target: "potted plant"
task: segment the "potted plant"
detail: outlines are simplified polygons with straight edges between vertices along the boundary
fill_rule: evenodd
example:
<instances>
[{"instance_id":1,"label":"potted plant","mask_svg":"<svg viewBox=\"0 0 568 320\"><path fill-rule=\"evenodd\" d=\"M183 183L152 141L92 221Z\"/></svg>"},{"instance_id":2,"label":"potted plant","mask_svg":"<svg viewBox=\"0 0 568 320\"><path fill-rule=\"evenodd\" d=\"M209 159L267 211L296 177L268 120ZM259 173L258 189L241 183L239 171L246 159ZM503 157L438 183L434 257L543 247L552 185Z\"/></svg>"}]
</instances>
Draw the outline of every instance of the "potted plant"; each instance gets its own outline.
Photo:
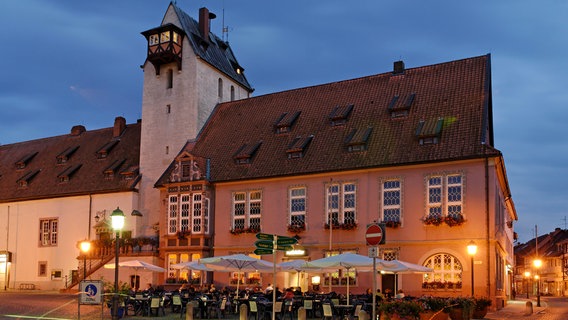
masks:
<instances>
[{"instance_id":1,"label":"potted plant","mask_svg":"<svg viewBox=\"0 0 568 320\"><path fill-rule=\"evenodd\" d=\"M472 316L473 312L475 308L475 301L473 297L454 297L449 299L448 303L450 308L449 315L452 320L470 320Z\"/></svg>"},{"instance_id":2,"label":"potted plant","mask_svg":"<svg viewBox=\"0 0 568 320\"><path fill-rule=\"evenodd\" d=\"M488 311L489 306L491 306L492 302L489 298L484 297L474 298L475 303L475 307L474 309L472 318L475 319L483 319L487 313Z\"/></svg>"},{"instance_id":3,"label":"potted plant","mask_svg":"<svg viewBox=\"0 0 568 320\"><path fill-rule=\"evenodd\" d=\"M387 302L381 303L378 310L381 315L379 319L394 320L420 320L420 314L423 310L422 306L420 302L416 300L394 300Z\"/></svg>"},{"instance_id":4,"label":"potted plant","mask_svg":"<svg viewBox=\"0 0 568 320\"><path fill-rule=\"evenodd\" d=\"M130 293L130 287L128 283L124 282L119 282L118 287L118 314L119 318L123 317L125 313L127 300L129 299ZM107 306L112 310L112 305L114 293L115 292L114 287L114 283L107 281L103 279L104 300Z\"/></svg>"},{"instance_id":5,"label":"potted plant","mask_svg":"<svg viewBox=\"0 0 568 320\"><path fill-rule=\"evenodd\" d=\"M446 298L427 296L419 298L419 302L421 302L423 310L420 314L420 318L423 320L447 320L449 317L447 306L448 306L448 301Z\"/></svg>"},{"instance_id":6,"label":"potted plant","mask_svg":"<svg viewBox=\"0 0 568 320\"><path fill-rule=\"evenodd\" d=\"M453 214L448 214L445 219L445 222L449 227L458 226L464 223L466 221L461 213L451 213Z\"/></svg>"}]
</instances>

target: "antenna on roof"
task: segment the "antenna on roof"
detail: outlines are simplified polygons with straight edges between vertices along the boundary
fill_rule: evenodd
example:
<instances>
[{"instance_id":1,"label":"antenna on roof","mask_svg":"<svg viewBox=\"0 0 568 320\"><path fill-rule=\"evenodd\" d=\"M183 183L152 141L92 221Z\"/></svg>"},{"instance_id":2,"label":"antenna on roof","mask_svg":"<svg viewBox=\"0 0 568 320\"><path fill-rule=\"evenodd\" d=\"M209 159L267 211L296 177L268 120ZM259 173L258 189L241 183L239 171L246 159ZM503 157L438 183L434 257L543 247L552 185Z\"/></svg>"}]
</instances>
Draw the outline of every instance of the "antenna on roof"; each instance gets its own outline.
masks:
<instances>
[{"instance_id":1,"label":"antenna on roof","mask_svg":"<svg viewBox=\"0 0 568 320\"><path fill-rule=\"evenodd\" d=\"M223 0L222 18L222 40L228 43L228 39L229 27L225 25L225 15L224 2Z\"/></svg>"}]
</instances>

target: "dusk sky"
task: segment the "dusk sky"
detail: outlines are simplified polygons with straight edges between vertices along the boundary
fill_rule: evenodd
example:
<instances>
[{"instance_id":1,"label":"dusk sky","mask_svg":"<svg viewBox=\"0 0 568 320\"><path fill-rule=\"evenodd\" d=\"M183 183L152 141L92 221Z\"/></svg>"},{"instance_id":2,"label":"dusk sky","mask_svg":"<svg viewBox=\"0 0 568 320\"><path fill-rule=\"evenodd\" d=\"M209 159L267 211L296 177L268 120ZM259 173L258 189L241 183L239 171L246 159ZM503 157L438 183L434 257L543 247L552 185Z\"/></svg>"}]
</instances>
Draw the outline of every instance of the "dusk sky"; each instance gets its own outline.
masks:
<instances>
[{"instance_id":1,"label":"dusk sky","mask_svg":"<svg viewBox=\"0 0 568 320\"><path fill-rule=\"evenodd\" d=\"M491 53L495 147L504 154L510 187L519 218L514 227L522 243L534 237L537 224L539 235L567 226L568 193L561 177L567 177L568 141L563 133L568 119L568 91L565 77L568 71L568 1L422 1L418 0L298 1L219 0L205 1L178 0L177 5L194 18L198 18L198 8L205 6L218 16L212 23L212 32L222 37L223 20L228 29L228 40L251 85L255 88L254 96L392 71L393 61L403 60L408 69ZM82 1L73 0L4 0L0 12L0 42L0 144L7 144L69 133L72 126L82 124L89 130L113 126L115 116L123 116L131 124L141 117L142 84L143 74L140 66L144 63L147 43L140 32L159 26L169 3L165 0Z\"/></svg>"}]
</instances>

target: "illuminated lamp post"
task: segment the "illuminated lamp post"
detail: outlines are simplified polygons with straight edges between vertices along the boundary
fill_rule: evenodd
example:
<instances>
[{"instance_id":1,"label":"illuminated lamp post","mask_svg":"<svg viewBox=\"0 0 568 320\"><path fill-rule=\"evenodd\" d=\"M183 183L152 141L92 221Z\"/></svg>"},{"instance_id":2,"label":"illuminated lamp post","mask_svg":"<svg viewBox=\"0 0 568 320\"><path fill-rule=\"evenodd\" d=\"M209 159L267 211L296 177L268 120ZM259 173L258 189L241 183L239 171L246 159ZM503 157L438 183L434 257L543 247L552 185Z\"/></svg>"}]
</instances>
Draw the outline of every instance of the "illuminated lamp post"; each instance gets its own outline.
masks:
<instances>
[{"instance_id":1,"label":"illuminated lamp post","mask_svg":"<svg viewBox=\"0 0 568 320\"><path fill-rule=\"evenodd\" d=\"M86 265L86 258L91 246L91 242L87 240L83 240L80 244L80 248L83 253L83 280L85 280L87 276Z\"/></svg>"},{"instance_id":2,"label":"illuminated lamp post","mask_svg":"<svg viewBox=\"0 0 568 320\"><path fill-rule=\"evenodd\" d=\"M535 278L537 281L537 307L539 307L541 306L540 299L540 281L539 270L542 265L542 260L541 260L537 258L533 262L533 264L536 269L536 273Z\"/></svg>"},{"instance_id":3,"label":"illuminated lamp post","mask_svg":"<svg viewBox=\"0 0 568 320\"><path fill-rule=\"evenodd\" d=\"M119 320L118 310L119 298L118 292L119 282L119 242L120 232L124 225L125 216L123 212L118 208L112 212L111 216L112 228L115 232L115 270L114 289L114 293L112 301L112 320Z\"/></svg>"},{"instance_id":4,"label":"illuminated lamp post","mask_svg":"<svg viewBox=\"0 0 568 320\"><path fill-rule=\"evenodd\" d=\"M531 274L530 271L525 271L524 274L525 277L527 282L526 289L526 296L528 300L529 298L529 282Z\"/></svg>"},{"instance_id":5,"label":"illuminated lamp post","mask_svg":"<svg viewBox=\"0 0 568 320\"><path fill-rule=\"evenodd\" d=\"M472 298L474 295L474 257L477 251L477 246L473 240L467 245L467 251L471 258L471 292Z\"/></svg>"}]
</instances>

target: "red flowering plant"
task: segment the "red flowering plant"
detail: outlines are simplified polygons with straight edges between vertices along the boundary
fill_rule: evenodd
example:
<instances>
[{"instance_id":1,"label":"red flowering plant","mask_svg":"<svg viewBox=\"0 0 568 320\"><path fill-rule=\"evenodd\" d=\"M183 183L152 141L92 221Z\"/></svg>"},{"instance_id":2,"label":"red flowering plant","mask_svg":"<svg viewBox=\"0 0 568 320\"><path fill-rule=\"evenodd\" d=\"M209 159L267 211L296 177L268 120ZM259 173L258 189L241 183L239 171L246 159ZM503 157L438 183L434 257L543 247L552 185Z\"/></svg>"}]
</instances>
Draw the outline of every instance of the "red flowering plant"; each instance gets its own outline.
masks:
<instances>
[{"instance_id":1,"label":"red flowering plant","mask_svg":"<svg viewBox=\"0 0 568 320\"><path fill-rule=\"evenodd\" d=\"M431 225L438 226L444 222L446 220L439 214L430 214L424 218L423 219L423 223L426 225Z\"/></svg>"},{"instance_id":2,"label":"red flowering plant","mask_svg":"<svg viewBox=\"0 0 568 320\"><path fill-rule=\"evenodd\" d=\"M396 228L400 227L401 223L401 221L399 220L388 220L383 222L386 227L392 228Z\"/></svg>"},{"instance_id":3,"label":"red flowering plant","mask_svg":"<svg viewBox=\"0 0 568 320\"><path fill-rule=\"evenodd\" d=\"M445 218L444 222L449 226L451 227L456 226L458 226L464 223L466 221L461 213L451 213L453 214L448 214Z\"/></svg>"},{"instance_id":4,"label":"red flowering plant","mask_svg":"<svg viewBox=\"0 0 568 320\"><path fill-rule=\"evenodd\" d=\"M346 230L352 230L356 228L357 228L357 223L353 221L348 221L340 225L341 229Z\"/></svg>"},{"instance_id":5,"label":"red flowering plant","mask_svg":"<svg viewBox=\"0 0 568 320\"><path fill-rule=\"evenodd\" d=\"M296 222L292 222L287 228L288 232L295 233L299 233L305 231L306 227L304 221L294 221Z\"/></svg>"},{"instance_id":6,"label":"red flowering plant","mask_svg":"<svg viewBox=\"0 0 568 320\"><path fill-rule=\"evenodd\" d=\"M247 232L247 231L248 230L243 227L236 227L232 229L230 229L230 233L236 235Z\"/></svg>"}]
</instances>

